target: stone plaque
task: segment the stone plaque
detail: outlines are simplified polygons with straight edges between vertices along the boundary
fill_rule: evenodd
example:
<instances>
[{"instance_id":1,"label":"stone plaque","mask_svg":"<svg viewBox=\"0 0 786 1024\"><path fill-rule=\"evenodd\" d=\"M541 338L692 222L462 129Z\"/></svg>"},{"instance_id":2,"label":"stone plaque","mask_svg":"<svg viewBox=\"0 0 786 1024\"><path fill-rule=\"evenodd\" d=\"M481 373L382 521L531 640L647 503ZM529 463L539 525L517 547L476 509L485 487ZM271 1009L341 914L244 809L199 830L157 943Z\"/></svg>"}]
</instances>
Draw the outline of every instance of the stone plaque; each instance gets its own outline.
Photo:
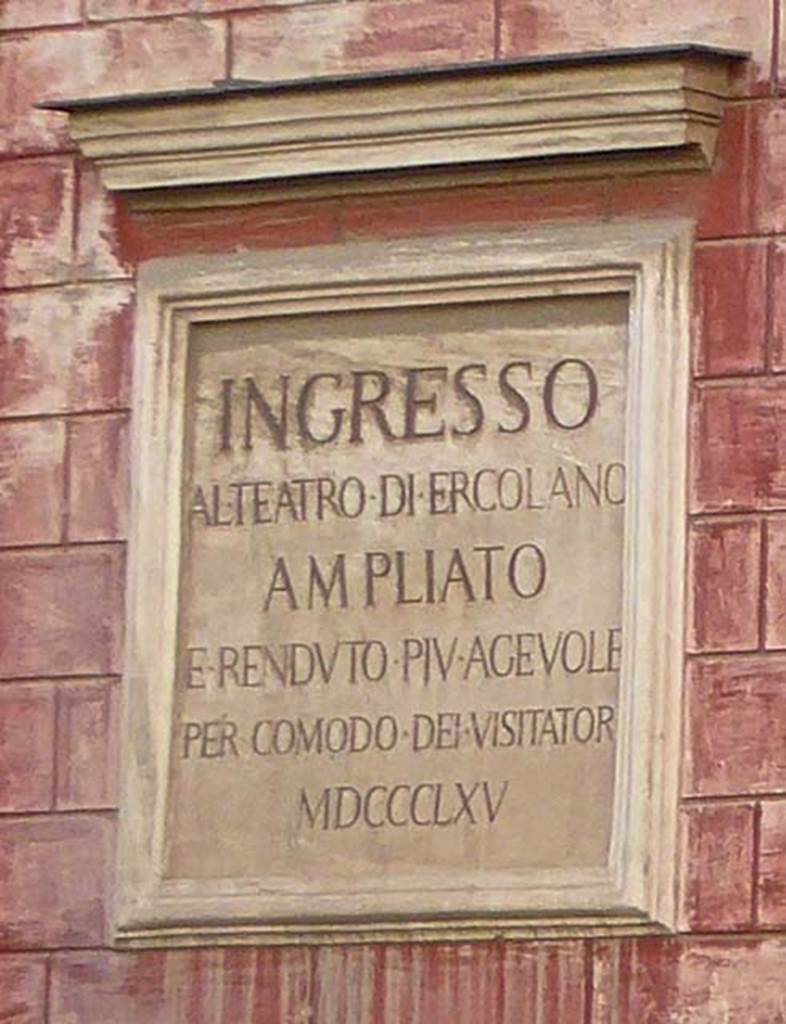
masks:
<instances>
[{"instance_id":1,"label":"stone plaque","mask_svg":"<svg viewBox=\"0 0 786 1024\"><path fill-rule=\"evenodd\" d=\"M183 542L167 871L173 877L266 877L275 887L414 888L476 873L478 883L524 867L602 866L610 841L621 622L627 297L613 295L257 320L193 328L186 406Z\"/></svg>"},{"instance_id":2,"label":"stone plaque","mask_svg":"<svg viewBox=\"0 0 786 1024\"><path fill-rule=\"evenodd\" d=\"M154 599L132 622L127 719L131 755L120 862L126 902L119 907L119 937L125 941L196 941L209 934L233 941L462 935L580 928L668 924L652 852L659 844L632 764L642 753L649 771L664 774L658 800L673 795L655 735L662 736L663 686L645 636L632 602L651 600L641 516L648 491L654 535L670 521L641 451L664 452L640 432L655 410L642 400L646 266L592 273L598 253L586 250L583 267L539 281L530 250L477 251L498 270L479 288L470 252L463 249L449 285L431 293L391 256L387 264L391 287L362 293L372 252L337 273L343 294L330 294L315 263L296 272L263 265L279 292L248 288L242 302L227 299L228 268L195 299L168 298L172 315L161 317L162 297L192 275L193 267L171 264L172 283L156 267L148 323L159 322L159 353L142 356L137 447L141 529L133 550L135 595ZM682 455L667 452L662 466L679 466ZM155 492L167 500L153 515Z\"/></svg>"}]
</instances>

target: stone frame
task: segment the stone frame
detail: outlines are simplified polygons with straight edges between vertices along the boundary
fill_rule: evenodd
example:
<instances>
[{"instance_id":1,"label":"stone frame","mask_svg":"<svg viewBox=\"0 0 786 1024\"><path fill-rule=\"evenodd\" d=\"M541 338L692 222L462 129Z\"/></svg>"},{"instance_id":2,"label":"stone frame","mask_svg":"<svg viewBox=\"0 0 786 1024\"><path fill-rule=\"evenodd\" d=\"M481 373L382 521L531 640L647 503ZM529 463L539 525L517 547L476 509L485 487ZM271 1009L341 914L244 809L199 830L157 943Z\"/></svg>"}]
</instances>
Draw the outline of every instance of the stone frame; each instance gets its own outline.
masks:
<instances>
[{"instance_id":1,"label":"stone frame","mask_svg":"<svg viewBox=\"0 0 786 1024\"><path fill-rule=\"evenodd\" d=\"M141 267L135 340L133 466L124 712L124 759L114 927L115 941L122 946L435 940L635 933L674 928L676 912L678 798L683 660L690 253L693 226L688 221L655 219L401 241L364 243L275 252L155 260ZM629 293L628 400L625 443L630 487L625 513L623 590L625 643L620 681L620 722L611 850L607 869L530 872L517 890L339 894L317 895L312 889L275 894L249 891L248 881L161 880L173 684L176 645L185 369L191 323L323 311L627 291Z\"/></svg>"}]
</instances>

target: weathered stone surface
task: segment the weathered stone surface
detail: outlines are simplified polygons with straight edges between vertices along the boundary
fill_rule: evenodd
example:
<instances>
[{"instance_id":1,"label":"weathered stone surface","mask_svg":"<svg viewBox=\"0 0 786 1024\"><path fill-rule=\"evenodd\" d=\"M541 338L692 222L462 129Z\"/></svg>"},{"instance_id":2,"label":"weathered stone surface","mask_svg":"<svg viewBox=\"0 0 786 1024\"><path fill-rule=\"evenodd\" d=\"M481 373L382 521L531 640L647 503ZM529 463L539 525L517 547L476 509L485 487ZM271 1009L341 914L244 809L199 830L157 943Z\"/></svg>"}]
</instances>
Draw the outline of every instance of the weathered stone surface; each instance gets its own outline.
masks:
<instances>
[{"instance_id":1,"label":"weathered stone surface","mask_svg":"<svg viewBox=\"0 0 786 1024\"><path fill-rule=\"evenodd\" d=\"M197 328L186 410L185 530L168 869L176 877L241 877L260 870L286 887L313 876L329 891L420 878L425 886L540 867L603 867L608 853L621 621L625 305L619 300L601 298L431 311L331 315L329 335L324 317Z\"/></svg>"}]
</instances>

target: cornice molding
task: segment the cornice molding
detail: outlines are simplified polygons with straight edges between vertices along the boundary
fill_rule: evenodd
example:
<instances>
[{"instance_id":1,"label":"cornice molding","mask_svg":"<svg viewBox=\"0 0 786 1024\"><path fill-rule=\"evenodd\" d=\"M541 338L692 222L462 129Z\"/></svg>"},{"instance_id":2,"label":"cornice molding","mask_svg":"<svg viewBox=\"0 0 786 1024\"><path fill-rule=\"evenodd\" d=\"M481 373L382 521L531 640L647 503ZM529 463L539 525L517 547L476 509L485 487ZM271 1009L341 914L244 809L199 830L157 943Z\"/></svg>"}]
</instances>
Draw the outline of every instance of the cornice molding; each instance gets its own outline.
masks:
<instances>
[{"instance_id":1,"label":"cornice molding","mask_svg":"<svg viewBox=\"0 0 786 1024\"><path fill-rule=\"evenodd\" d=\"M95 161L108 190L156 196L206 186L223 191L228 186L313 186L316 180L341 180L343 192L349 180L392 172L397 174L493 171L494 166L542 168L545 160L553 177L575 173L577 161L598 171L598 161L607 163L609 174L624 168L648 169L705 168L711 164L725 101L731 96L743 53L700 46L676 46L392 73L269 84L228 81L207 90L50 102L42 106L69 113L71 134L85 156Z\"/></svg>"}]
</instances>

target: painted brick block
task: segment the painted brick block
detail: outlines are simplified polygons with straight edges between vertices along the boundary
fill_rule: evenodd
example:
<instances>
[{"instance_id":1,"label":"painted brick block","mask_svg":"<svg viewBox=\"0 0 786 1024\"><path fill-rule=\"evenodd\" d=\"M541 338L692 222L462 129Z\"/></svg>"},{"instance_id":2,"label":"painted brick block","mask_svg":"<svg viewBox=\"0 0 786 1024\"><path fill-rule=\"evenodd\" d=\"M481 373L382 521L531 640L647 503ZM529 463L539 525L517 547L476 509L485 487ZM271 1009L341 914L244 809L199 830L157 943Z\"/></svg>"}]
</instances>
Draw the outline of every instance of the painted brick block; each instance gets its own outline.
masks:
<instances>
[{"instance_id":1,"label":"painted brick block","mask_svg":"<svg viewBox=\"0 0 786 1024\"><path fill-rule=\"evenodd\" d=\"M246 248L273 248L323 244L338 240L336 203L284 202L254 206L140 214L122 217L120 224L120 245L125 256L134 260L144 260L159 256L230 251Z\"/></svg>"},{"instance_id":2,"label":"painted brick block","mask_svg":"<svg viewBox=\"0 0 786 1024\"><path fill-rule=\"evenodd\" d=\"M119 539L125 537L129 484L129 420L127 414L79 418L69 423L69 494L68 539L82 541Z\"/></svg>"},{"instance_id":3,"label":"painted brick block","mask_svg":"<svg viewBox=\"0 0 786 1024\"><path fill-rule=\"evenodd\" d=\"M698 375L707 376L756 372L764 369L767 320L767 248L765 244L724 244L698 248L695 258L695 327L696 347L695 370Z\"/></svg>"},{"instance_id":4,"label":"painted brick block","mask_svg":"<svg viewBox=\"0 0 786 1024\"><path fill-rule=\"evenodd\" d=\"M79 98L206 86L225 75L225 26L222 20L208 21L191 18L152 23L138 21L65 32L50 31L0 39L0 93L4 98L0 115L0 150L6 154L72 148L67 133L67 119L63 113L35 109L33 105L47 99Z\"/></svg>"},{"instance_id":5,"label":"painted brick block","mask_svg":"<svg viewBox=\"0 0 786 1024\"><path fill-rule=\"evenodd\" d=\"M0 422L0 546L48 543L56 543L61 539L64 485L65 424L59 420Z\"/></svg>"},{"instance_id":6,"label":"painted brick block","mask_svg":"<svg viewBox=\"0 0 786 1024\"><path fill-rule=\"evenodd\" d=\"M759 923L766 927L783 927L786 923L786 800L763 803L761 817L759 876Z\"/></svg>"},{"instance_id":7,"label":"painted brick block","mask_svg":"<svg viewBox=\"0 0 786 1024\"><path fill-rule=\"evenodd\" d=\"M337 958L331 958L328 951L320 951L317 962L317 1013L327 1019L379 1020L381 1024L393 1024L397 1021L408 1020L422 1024L431 1020L436 1024L468 1024L481 1019L492 1024L501 1024L503 1009L501 997L502 975L502 947L484 944L451 946L439 944L402 948L389 947L359 956L349 949L342 950ZM334 970L341 983L334 988L332 982Z\"/></svg>"},{"instance_id":8,"label":"painted brick block","mask_svg":"<svg viewBox=\"0 0 786 1024\"><path fill-rule=\"evenodd\" d=\"M42 957L35 955L5 955L0 958L0 1015L5 1024L41 1024L45 1019L46 985L46 964Z\"/></svg>"},{"instance_id":9,"label":"painted brick block","mask_svg":"<svg viewBox=\"0 0 786 1024\"><path fill-rule=\"evenodd\" d=\"M122 199L103 188L95 163L79 160L76 166L78 208L76 272L80 279L113 278L126 278L132 275L133 268L130 262L126 261L120 251L118 224Z\"/></svg>"},{"instance_id":10,"label":"painted brick block","mask_svg":"<svg viewBox=\"0 0 786 1024\"><path fill-rule=\"evenodd\" d=\"M777 1024L784 1019L784 991L783 980L786 975L786 939L761 940L731 937L727 940L702 940L646 939L635 942L627 979L622 980L627 988L627 1016L612 1017L610 1024L629 1024L634 1021L650 1024Z\"/></svg>"},{"instance_id":11,"label":"painted brick block","mask_svg":"<svg viewBox=\"0 0 786 1024\"><path fill-rule=\"evenodd\" d=\"M233 22L234 58L231 72L235 77L274 80L340 73L366 72L403 67L415 67L490 59L494 50L493 5L491 0L358 0L350 4L317 3L269 10L254 16L238 17Z\"/></svg>"},{"instance_id":12,"label":"painted brick block","mask_svg":"<svg viewBox=\"0 0 786 1024\"><path fill-rule=\"evenodd\" d=\"M600 218L605 214L608 201L608 185L604 182L578 182L473 188L451 193L428 191L345 199L341 208L342 237L395 237L454 230L458 226L476 224L514 225L564 219Z\"/></svg>"},{"instance_id":13,"label":"painted brick block","mask_svg":"<svg viewBox=\"0 0 786 1024\"><path fill-rule=\"evenodd\" d=\"M786 792L786 660L771 657L749 656L693 660L689 665L686 695L686 742L684 788L686 795L733 795Z\"/></svg>"},{"instance_id":14,"label":"painted brick block","mask_svg":"<svg viewBox=\"0 0 786 1024\"><path fill-rule=\"evenodd\" d=\"M298 1024L317 1020L312 1011L312 951L308 949L217 949L197 951L122 953L100 952L63 954L54 958L50 1024L140 1024L254 1024Z\"/></svg>"},{"instance_id":15,"label":"painted brick block","mask_svg":"<svg viewBox=\"0 0 786 1024\"><path fill-rule=\"evenodd\" d=\"M642 978L632 1005L635 1015L632 1020L648 1019L648 1024L670 1024L681 1017L692 1024L715 1024L719 1021L738 1021L743 1024L775 1024L783 1014L783 980L786 975L786 944L783 940L759 943L741 939L730 942L697 943L683 946L674 987L669 990L668 979L660 971L660 962L656 958L646 978ZM663 1011L649 1018L645 1016L655 990L662 991Z\"/></svg>"},{"instance_id":16,"label":"painted brick block","mask_svg":"<svg viewBox=\"0 0 786 1024\"><path fill-rule=\"evenodd\" d=\"M124 552L119 545L23 552L11 551L0 552L0 577L4 581L0 591L0 677L23 677L117 673L120 669L122 630Z\"/></svg>"},{"instance_id":17,"label":"painted brick block","mask_svg":"<svg viewBox=\"0 0 786 1024\"><path fill-rule=\"evenodd\" d=\"M506 944L503 949L501 998L502 1002L501 1021L505 1024L518 1024L522 1021L535 1021L539 1024L563 1024L568 1021L585 1021L588 997L587 982L587 948L583 942L557 942L542 944L514 943Z\"/></svg>"},{"instance_id":18,"label":"painted brick block","mask_svg":"<svg viewBox=\"0 0 786 1024\"><path fill-rule=\"evenodd\" d=\"M129 401L131 369L132 292L126 284L112 284L38 291L0 296L0 417L111 409L128 406Z\"/></svg>"},{"instance_id":19,"label":"painted brick block","mask_svg":"<svg viewBox=\"0 0 786 1024\"><path fill-rule=\"evenodd\" d=\"M51 808L53 797L55 731L55 702L52 686L36 682L30 685L7 684L0 687L0 812L19 812L47 810Z\"/></svg>"},{"instance_id":20,"label":"painted brick block","mask_svg":"<svg viewBox=\"0 0 786 1024\"><path fill-rule=\"evenodd\" d=\"M766 144L762 134L765 103L742 104L730 104L725 107L711 173L703 191L697 226L697 237L708 239L755 233L760 214L759 189L763 150Z\"/></svg>"},{"instance_id":21,"label":"painted brick block","mask_svg":"<svg viewBox=\"0 0 786 1024\"><path fill-rule=\"evenodd\" d=\"M694 651L742 651L755 649L758 645L759 625L758 621L759 597L760 524L755 520L694 523L690 536L689 602L690 606L688 649Z\"/></svg>"},{"instance_id":22,"label":"painted brick block","mask_svg":"<svg viewBox=\"0 0 786 1024\"><path fill-rule=\"evenodd\" d=\"M105 936L105 919L109 889L109 870L112 854L114 823L106 817L80 815L59 816L0 821L0 947L50 948L60 946L76 947L100 944Z\"/></svg>"},{"instance_id":23,"label":"painted brick block","mask_svg":"<svg viewBox=\"0 0 786 1024\"><path fill-rule=\"evenodd\" d=\"M87 680L61 683L57 687L56 737L56 807L60 810L110 808L116 806L119 760L118 724L119 710L119 686L111 680Z\"/></svg>"},{"instance_id":24,"label":"painted brick block","mask_svg":"<svg viewBox=\"0 0 786 1024\"><path fill-rule=\"evenodd\" d=\"M786 168L786 113L781 99L770 104L761 104L757 114L759 123L758 164L755 181L757 189L757 232L762 233L783 233L786 229L786 184L783 179Z\"/></svg>"},{"instance_id":25,"label":"painted brick block","mask_svg":"<svg viewBox=\"0 0 786 1024\"><path fill-rule=\"evenodd\" d=\"M782 100L736 106L735 111L744 112L747 128L735 162L738 168L735 185L734 180L728 180L727 199L735 203L734 192L738 193L736 202L744 201L752 213L752 229L755 234L782 234L786 229L786 112Z\"/></svg>"},{"instance_id":26,"label":"painted brick block","mask_svg":"<svg viewBox=\"0 0 786 1024\"><path fill-rule=\"evenodd\" d=\"M681 914L683 925L686 929L697 931L743 930L752 923L753 896L753 834L754 808L752 804L722 804L713 806L694 805L686 809L683 818L684 852L683 860L684 868Z\"/></svg>"},{"instance_id":27,"label":"painted brick block","mask_svg":"<svg viewBox=\"0 0 786 1024\"><path fill-rule=\"evenodd\" d=\"M786 243L777 241L773 244L773 268L772 273L773 285L772 304L773 302L771 355L773 369L780 372L786 371Z\"/></svg>"},{"instance_id":28,"label":"painted brick block","mask_svg":"<svg viewBox=\"0 0 786 1024\"><path fill-rule=\"evenodd\" d=\"M51 25L72 24L81 20L80 0L8 0L4 0L0 10L0 31L16 30Z\"/></svg>"},{"instance_id":29,"label":"painted brick block","mask_svg":"<svg viewBox=\"0 0 786 1024\"><path fill-rule=\"evenodd\" d=\"M753 57L748 87L755 92L764 92L769 81L772 28L771 0L706 0L688 7L679 0L661 0L657 4L646 0L586 0L568 5L557 0L501 0L501 56L511 58L541 54L581 52L682 42L696 42L749 51Z\"/></svg>"},{"instance_id":30,"label":"painted brick block","mask_svg":"<svg viewBox=\"0 0 786 1024\"><path fill-rule=\"evenodd\" d=\"M765 522L767 562L766 568L765 619L765 642L768 649L786 649L786 517L774 517Z\"/></svg>"},{"instance_id":31,"label":"painted brick block","mask_svg":"<svg viewBox=\"0 0 786 1024\"><path fill-rule=\"evenodd\" d=\"M4 162L0 167L0 288L10 288L65 280L70 273L72 258L72 232L74 189L73 163L69 158L46 158Z\"/></svg>"},{"instance_id":32,"label":"painted brick block","mask_svg":"<svg viewBox=\"0 0 786 1024\"><path fill-rule=\"evenodd\" d=\"M776 381L705 387L698 392L692 414L692 441L694 456L694 469L692 485L692 504L695 511L715 511L741 509L773 509L786 507L786 390Z\"/></svg>"}]
</instances>

